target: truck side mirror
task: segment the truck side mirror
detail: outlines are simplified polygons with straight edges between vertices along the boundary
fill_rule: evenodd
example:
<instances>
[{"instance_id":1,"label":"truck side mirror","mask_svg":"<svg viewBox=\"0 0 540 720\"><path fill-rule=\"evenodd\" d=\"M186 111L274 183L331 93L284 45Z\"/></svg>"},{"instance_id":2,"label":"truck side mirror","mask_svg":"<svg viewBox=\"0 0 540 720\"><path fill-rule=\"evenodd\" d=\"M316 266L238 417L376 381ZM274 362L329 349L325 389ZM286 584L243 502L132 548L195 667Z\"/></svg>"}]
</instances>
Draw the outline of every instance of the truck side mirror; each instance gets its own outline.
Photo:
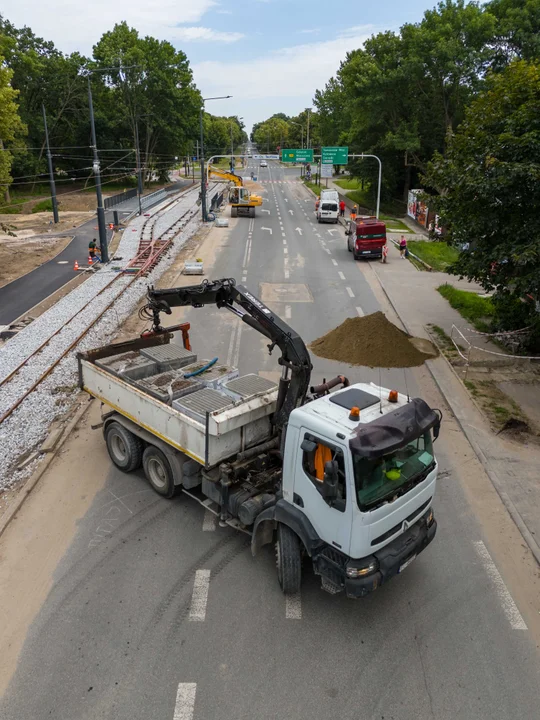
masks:
<instances>
[{"instance_id":1,"label":"truck side mirror","mask_svg":"<svg viewBox=\"0 0 540 720\"><path fill-rule=\"evenodd\" d=\"M325 499L331 501L337 499L338 483L338 464L336 460L326 461L324 468L324 475L322 491Z\"/></svg>"}]
</instances>

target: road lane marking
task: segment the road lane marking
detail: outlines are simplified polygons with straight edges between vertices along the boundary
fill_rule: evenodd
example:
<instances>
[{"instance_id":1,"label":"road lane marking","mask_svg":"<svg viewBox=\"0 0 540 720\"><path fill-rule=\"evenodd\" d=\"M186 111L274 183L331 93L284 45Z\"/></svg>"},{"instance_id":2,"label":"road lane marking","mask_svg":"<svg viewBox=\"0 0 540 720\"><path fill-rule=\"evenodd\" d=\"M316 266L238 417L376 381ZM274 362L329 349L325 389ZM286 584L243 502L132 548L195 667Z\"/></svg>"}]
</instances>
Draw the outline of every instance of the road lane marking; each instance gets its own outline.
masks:
<instances>
[{"instance_id":1,"label":"road lane marking","mask_svg":"<svg viewBox=\"0 0 540 720\"><path fill-rule=\"evenodd\" d=\"M327 254L331 255L331 250L327 248L324 248L327 253Z\"/></svg>"},{"instance_id":2,"label":"road lane marking","mask_svg":"<svg viewBox=\"0 0 540 720\"><path fill-rule=\"evenodd\" d=\"M189 618L190 621L204 621L206 616L206 609L208 600L209 584L211 570L205 569L201 569L196 571L195 576Z\"/></svg>"},{"instance_id":3,"label":"road lane marking","mask_svg":"<svg viewBox=\"0 0 540 720\"><path fill-rule=\"evenodd\" d=\"M284 272L285 279L289 279L290 275L289 270L286 268Z\"/></svg>"},{"instance_id":4,"label":"road lane marking","mask_svg":"<svg viewBox=\"0 0 540 720\"><path fill-rule=\"evenodd\" d=\"M346 287L346 289L348 293L351 298L354 298L355 296L351 288L350 287Z\"/></svg>"},{"instance_id":5,"label":"road lane marking","mask_svg":"<svg viewBox=\"0 0 540 720\"><path fill-rule=\"evenodd\" d=\"M286 245L287 243L286 239L284 237L283 241L283 245Z\"/></svg>"},{"instance_id":6,"label":"road lane marking","mask_svg":"<svg viewBox=\"0 0 540 720\"><path fill-rule=\"evenodd\" d=\"M286 595L286 619L298 620L302 620L302 615L301 598L300 593L294 593L296 594Z\"/></svg>"},{"instance_id":7,"label":"road lane marking","mask_svg":"<svg viewBox=\"0 0 540 720\"><path fill-rule=\"evenodd\" d=\"M338 262L334 259L332 259L332 264L333 262L334 266L338 266Z\"/></svg>"},{"instance_id":8,"label":"road lane marking","mask_svg":"<svg viewBox=\"0 0 540 720\"><path fill-rule=\"evenodd\" d=\"M506 586L485 545L482 541L476 541L474 544L477 553L494 587L500 603L505 614L512 628L518 630L528 630L527 626Z\"/></svg>"},{"instance_id":9,"label":"road lane marking","mask_svg":"<svg viewBox=\"0 0 540 720\"><path fill-rule=\"evenodd\" d=\"M286 256L288 254L288 250L287 247L285 247L284 246L283 251Z\"/></svg>"},{"instance_id":10,"label":"road lane marking","mask_svg":"<svg viewBox=\"0 0 540 720\"><path fill-rule=\"evenodd\" d=\"M356 307L356 310L359 317L363 317L364 315L364 313L361 307Z\"/></svg>"},{"instance_id":11,"label":"road lane marking","mask_svg":"<svg viewBox=\"0 0 540 720\"><path fill-rule=\"evenodd\" d=\"M340 278L340 279L344 280L346 279L344 273L340 271L339 270L338 274Z\"/></svg>"},{"instance_id":12,"label":"road lane marking","mask_svg":"<svg viewBox=\"0 0 540 720\"><path fill-rule=\"evenodd\" d=\"M261 230L269 231L269 232L272 236L272 229L270 228L265 227L261 227Z\"/></svg>"},{"instance_id":13,"label":"road lane marking","mask_svg":"<svg viewBox=\"0 0 540 720\"><path fill-rule=\"evenodd\" d=\"M178 686L173 720L193 720L197 683L180 683Z\"/></svg>"},{"instance_id":14,"label":"road lane marking","mask_svg":"<svg viewBox=\"0 0 540 720\"><path fill-rule=\"evenodd\" d=\"M210 532L216 530L216 526L217 516L213 513L210 510L206 509L204 515L202 529L203 532Z\"/></svg>"},{"instance_id":15,"label":"road lane marking","mask_svg":"<svg viewBox=\"0 0 540 720\"><path fill-rule=\"evenodd\" d=\"M285 308L285 319L291 319L292 311L292 310L290 305L286 305Z\"/></svg>"},{"instance_id":16,"label":"road lane marking","mask_svg":"<svg viewBox=\"0 0 540 720\"><path fill-rule=\"evenodd\" d=\"M238 332L240 327L240 322L238 319L235 323L232 333L231 333L229 345L227 357L227 366L232 367L232 361L234 353L236 338Z\"/></svg>"}]
</instances>

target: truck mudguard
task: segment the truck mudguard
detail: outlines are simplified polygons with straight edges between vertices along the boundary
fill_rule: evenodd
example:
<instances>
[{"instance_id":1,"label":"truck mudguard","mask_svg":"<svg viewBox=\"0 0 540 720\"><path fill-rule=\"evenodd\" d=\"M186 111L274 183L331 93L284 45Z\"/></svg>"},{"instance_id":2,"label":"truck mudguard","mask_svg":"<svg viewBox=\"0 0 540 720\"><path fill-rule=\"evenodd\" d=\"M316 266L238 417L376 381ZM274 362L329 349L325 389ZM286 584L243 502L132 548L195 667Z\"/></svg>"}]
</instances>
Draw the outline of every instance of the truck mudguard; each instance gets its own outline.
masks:
<instances>
[{"instance_id":1,"label":"truck mudguard","mask_svg":"<svg viewBox=\"0 0 540 720\"><path fill-rule=\"evenodd\" d=\"M307 552L311 556L314 549L324 544L313 527L311 523L304 513L293 505L280 498L276 504L262 512L257 518L254 524L251 544L252 554L256 555L262 546L272 542L274 530L278 521L290 527L300 538Z\"/></svg>"}]
</instances>

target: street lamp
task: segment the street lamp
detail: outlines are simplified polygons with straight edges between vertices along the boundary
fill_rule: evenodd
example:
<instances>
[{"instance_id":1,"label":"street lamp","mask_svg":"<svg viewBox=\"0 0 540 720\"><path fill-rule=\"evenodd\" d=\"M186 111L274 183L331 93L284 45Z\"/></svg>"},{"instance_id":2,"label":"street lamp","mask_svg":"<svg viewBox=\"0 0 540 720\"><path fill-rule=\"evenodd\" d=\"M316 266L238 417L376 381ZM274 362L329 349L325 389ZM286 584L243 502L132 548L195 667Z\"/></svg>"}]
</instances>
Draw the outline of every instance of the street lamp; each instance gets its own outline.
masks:
<instances>
[{"instance_id":1,"label":"street lamp","mask_svg":"<svg viewBox=\"0 0 540 720\"><path fill-rule=\"evenodd\" d=\"M234 153L233 138L233 128L234 120L231 120L230 126L231 136L231 156L230 167L232 173L234 171L233 158ZM239 122L243 120L243 117L236 118Z\"/></svg>"},{"instance_id":2,"label":"street lamp","mask_svg":"<svg viewBox=\"0 0 540 720\"><path fill-rule=\"evenodd\" d=\"M204 103L213 100L228 99L233 96L229 95L227 96L220 96L208 98L202 98L202 103L200 109L200 141L201 149L200 147L201 156L200 154L201 174L201 196L202 218L203 222L207 222L206 203L206 182L204 164L204 146L203 123L203 119Z\"/></svg>"},{"instance_id":3,"label":"street lamp","mask_svg":"<svg viewBox=\"0 0 540 720\"><path fill-rule=\"evenodd\" d=\"M376 209L376 218L379 219L380 200L381 192L382 170L382 163L379 157L375 155L369 154L361 154L360 157L363 158L367 158L369 157L374 158L378 161L379 165L378 184L377 202Z\"/></svg>"}]
</instances>

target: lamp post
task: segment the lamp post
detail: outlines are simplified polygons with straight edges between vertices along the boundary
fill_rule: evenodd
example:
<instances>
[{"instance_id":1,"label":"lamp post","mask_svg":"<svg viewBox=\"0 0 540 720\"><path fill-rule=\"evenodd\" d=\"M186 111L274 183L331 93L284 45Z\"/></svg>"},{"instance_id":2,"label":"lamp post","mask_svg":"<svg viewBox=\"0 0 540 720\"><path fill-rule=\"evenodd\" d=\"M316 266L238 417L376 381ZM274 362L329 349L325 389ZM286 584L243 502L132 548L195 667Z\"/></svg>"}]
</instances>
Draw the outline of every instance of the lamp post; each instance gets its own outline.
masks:
<instances>
[{"instance_id":1,"label":"lamp post","mask_svg":"<svg viewBox=\"0 0 540 720\"><path fill-rule=\"evenodd\" d=\"M382 163L379 157L375 155L369 154L361 154L360 157L363 158L375 158L378 162L379 166L378 181L377 204L376 205L376 218L379 219L380 201L381 192L382 170Z\"/></svg>"},{"instance_id":2,"label":"lamp post","mask_svg":"<svg viewBox=\"0 0 540 720\"><path fill-rule=\"evenodd\" d=\"M107 232L105 222L105 214L101 187L100 166L97 145L94 116L90 78L88 74L88 90L91 130L92 146L94 159L93 162L93 170L96 183L97 213L100 246L101 262L106 264L109 260L108 249Z\"/></svg>"},{"instance_id":3,"label":"lamp post","mask_svg":"<svg viewBox=\"0 0 540 720\"><path fill-rule=\"evenodd\" d=\"M227 96L220 96L208 98L202 98L202 103L200 109L200 154L201 176L201 196L202 218L203 222L207 222L206 201L206 185L204 155L204 145L203 122L204 103L213 100L228 99L232 97L231 94Z\"/></svg>"},{"instance_id":4,"label":"lamp post","mask_svg":"<svg viewBox=\"0 0 540 720\"><path fill-rule=\"evenodd\" d=\"M303 150L304 146L304 141L303 137L304 129L303 124L294 121L290 121L290 123L299 126L301 129L301 147Z\"/></svg>"}]
</instances>

